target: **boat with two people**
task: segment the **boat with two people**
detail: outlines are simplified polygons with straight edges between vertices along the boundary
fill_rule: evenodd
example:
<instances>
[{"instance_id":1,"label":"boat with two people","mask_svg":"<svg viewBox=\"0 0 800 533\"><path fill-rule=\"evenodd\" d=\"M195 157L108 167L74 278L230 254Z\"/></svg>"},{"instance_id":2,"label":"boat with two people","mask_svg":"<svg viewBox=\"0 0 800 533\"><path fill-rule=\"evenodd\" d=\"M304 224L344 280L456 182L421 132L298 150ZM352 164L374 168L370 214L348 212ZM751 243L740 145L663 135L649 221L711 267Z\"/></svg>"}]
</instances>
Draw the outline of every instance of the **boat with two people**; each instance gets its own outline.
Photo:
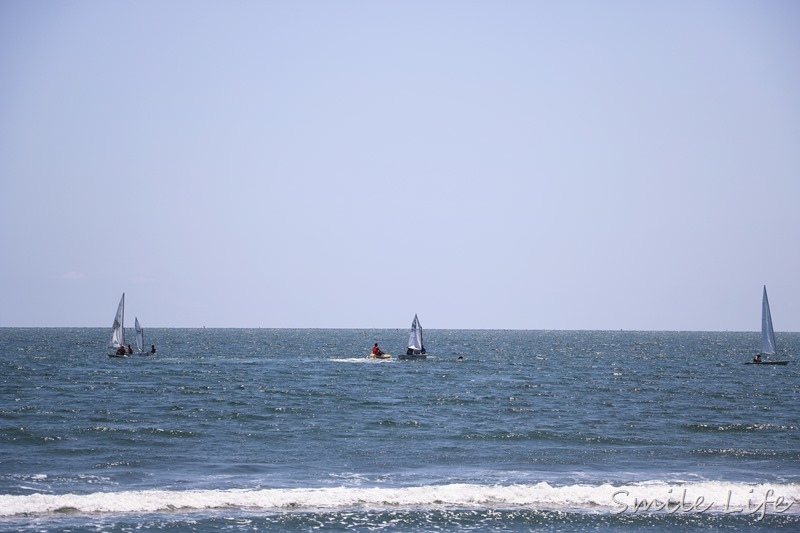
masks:
<instances>
[{"instance_id":1,"label":"boat with two people","mask_svg":"<svg viewBox=\"0 0 800 533\"><path fill-rule=\"evenodd\" d=\"M112 327L111 337L108 344L108 356L123 358L134 354L133 346L125 344L124 312L125 306L125 294L123 293L117 309ZM154 355L156 352L154 344L148 353L144 351L144 331L136 316L135 321L135 339L136 351L142 355Z\"/></svg>"},{"instance_id":2,"label":"boat with two people","mask_svg":"<svg viewBox=\"0 0 800 533\"><path fill-rule=\"evenodd\" d=\"M789 361L767 360L769 361L762 360L762 356L771 356L776 354L776 345L772 320L766 286L764 286L762 300L762 319L761 342L761 350L754 358L752 362L744 363L747 364L772 365L787 365Z\"/></svg>"},{"instance_id":3,"label":"boat with two people","mask_svg":"<svg viewBox=\"0 0 800 533\"><path fill-rule=\"evenodd\" d=\"M423 341L423 335L422 328L417 315L415 314L410 330L406 353L400 356L401 359L423 359L427 356Z\"/></svg>"}]
</instances>

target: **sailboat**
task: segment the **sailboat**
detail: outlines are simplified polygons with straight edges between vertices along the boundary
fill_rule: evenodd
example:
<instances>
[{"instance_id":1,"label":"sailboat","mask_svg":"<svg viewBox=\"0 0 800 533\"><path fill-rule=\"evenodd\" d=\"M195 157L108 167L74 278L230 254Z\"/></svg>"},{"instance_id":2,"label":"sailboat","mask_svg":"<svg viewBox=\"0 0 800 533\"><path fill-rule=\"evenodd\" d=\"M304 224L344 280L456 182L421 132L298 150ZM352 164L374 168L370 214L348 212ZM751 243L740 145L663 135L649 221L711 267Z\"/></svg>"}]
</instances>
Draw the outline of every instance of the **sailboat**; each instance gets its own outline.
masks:
<instances>
[{"instance_id":1,"label":"sailboat","mask_svg":"<svg viewBox=\"0 0 800 533\"><path fill-rule=\"evenodd\" d=\"M124 305L125 295L123 292L112 326L111 337L108 346L108 355L111 357L126 357L125 344L124 319Z\"/></svg>"},{"instance_id":2,"label":"sailboat","mask_svg":"<svg viewBox=\"0 0 800 533\"><path fill-rule=\"evenodd\" d=\"M426 351L424 346L421 326L417 315L415 314L411 327L407 348L405 355L401 355L401 358L426 358Z\"/></svg>"},{"instance_id":3,"label":"sailboat","mask_svg":"<svg viewBox=\"0 0 800 533\"><path fill-rule=\"evenodd\" d=\"M136 348L139 353L143 353L144 339L144 332L142 327L141 327L137 316L135 319L135 342Z\"/></svg>"},{"instance_id":4,"label":"sailboat","mask_svg":"<svg viewBox=\"0 0 800 533\"><path fill-rule=\"evenodd\" d=\"M766 286L763 289L762 306L762 320L761 343L761 350L754 358L753 362L747 364L787 365L789 361L762 361L761 355L774 355L776 352L776 346L772 321Z\"/></svg>"}]
</instances>

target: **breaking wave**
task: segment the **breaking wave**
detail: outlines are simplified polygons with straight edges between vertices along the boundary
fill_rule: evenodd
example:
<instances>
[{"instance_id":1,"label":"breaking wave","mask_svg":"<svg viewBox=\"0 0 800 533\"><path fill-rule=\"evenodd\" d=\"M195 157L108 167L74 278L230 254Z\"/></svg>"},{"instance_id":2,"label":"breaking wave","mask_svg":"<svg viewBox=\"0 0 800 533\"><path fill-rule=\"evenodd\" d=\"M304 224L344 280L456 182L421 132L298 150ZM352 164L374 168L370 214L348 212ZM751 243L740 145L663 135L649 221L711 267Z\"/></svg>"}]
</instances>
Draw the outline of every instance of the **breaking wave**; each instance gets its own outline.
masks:
<instances>
[{"instance_id":1,"label":"breaking wave","mask_svg":"<svg viewBox=\"0 0 800 533\"><path fill-rule=\"evenodd\" d=\"M408 510L464 509L471 510L494 509L527 509L590 513L647 513L682 514L699 513L800 515L800 484L758 484L707 482L682 484L653 481L624 485L585 485L553 486L547 483L508 485L450 484L394 488L353 488L349 487L282 489L188 490L183 491L155 490L61 494L0 495L0 517L11 517L53 514L153 513L177 511L187 512L220 509L243 509L266 512L297 512Z\"/></svg>"}]
</instances>

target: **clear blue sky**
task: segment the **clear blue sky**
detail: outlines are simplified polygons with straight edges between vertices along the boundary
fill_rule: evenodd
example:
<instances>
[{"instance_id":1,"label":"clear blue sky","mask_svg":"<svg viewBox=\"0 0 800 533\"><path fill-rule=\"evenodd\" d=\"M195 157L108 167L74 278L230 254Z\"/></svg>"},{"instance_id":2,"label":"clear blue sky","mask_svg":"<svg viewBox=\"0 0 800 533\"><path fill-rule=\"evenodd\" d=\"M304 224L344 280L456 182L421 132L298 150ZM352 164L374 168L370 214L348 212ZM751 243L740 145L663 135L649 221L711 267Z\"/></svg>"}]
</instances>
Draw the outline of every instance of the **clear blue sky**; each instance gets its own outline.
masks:
<instances>
[{"instance_id":1,"label":"clear blue sky","mask_svg":"<svg viewBox=\"0 0 800 533\"><path fill-rule=\"evenodd\" d=\"M126 292L128 322L136 316L148 327L408 327L416 312L426 328L758 330L762 284L768 287L777 331L800 331L800 2L792 1L290 1L5 1L0 11L0 326L109 326L122 291Z\"/></svg>"}]
</instances>

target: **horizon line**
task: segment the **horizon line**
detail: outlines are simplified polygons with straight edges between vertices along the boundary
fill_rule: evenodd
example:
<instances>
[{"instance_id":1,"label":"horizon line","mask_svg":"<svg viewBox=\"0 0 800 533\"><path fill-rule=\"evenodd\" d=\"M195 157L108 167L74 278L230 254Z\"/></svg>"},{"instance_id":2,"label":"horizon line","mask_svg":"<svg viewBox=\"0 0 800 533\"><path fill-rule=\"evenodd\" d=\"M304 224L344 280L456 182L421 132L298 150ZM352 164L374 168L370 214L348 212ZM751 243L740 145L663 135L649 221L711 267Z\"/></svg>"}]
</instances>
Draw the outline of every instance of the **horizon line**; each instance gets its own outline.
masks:
<instances>
[{"instance_id":1,"label":"horizon line","mask_svg":"<svg viewBox=\"0 0 800 533\"><path fill-rule=\"evenodd\" d=\"M548 332L631 332L656 333L660 332L671 333L759 333L759 330L717 330L699 329L695 330L683 329L629 329L625 328L613 329L571 328L506 328L502 327L488 328L440 328L430 327L423 330L428 331L525 331ZM145 330L158 329L175 329L246 330L258 329L271 330L401 330L407 330L407 327L323 327L319 326L309 327L245 326L148 326ZM0 325L0 329L108 329L108 326L8 326ZM794 331L777 331L774 333L799 333ZM126 326L125 329L133 329L133 326Z\"/></svg>"}]
</instances>

